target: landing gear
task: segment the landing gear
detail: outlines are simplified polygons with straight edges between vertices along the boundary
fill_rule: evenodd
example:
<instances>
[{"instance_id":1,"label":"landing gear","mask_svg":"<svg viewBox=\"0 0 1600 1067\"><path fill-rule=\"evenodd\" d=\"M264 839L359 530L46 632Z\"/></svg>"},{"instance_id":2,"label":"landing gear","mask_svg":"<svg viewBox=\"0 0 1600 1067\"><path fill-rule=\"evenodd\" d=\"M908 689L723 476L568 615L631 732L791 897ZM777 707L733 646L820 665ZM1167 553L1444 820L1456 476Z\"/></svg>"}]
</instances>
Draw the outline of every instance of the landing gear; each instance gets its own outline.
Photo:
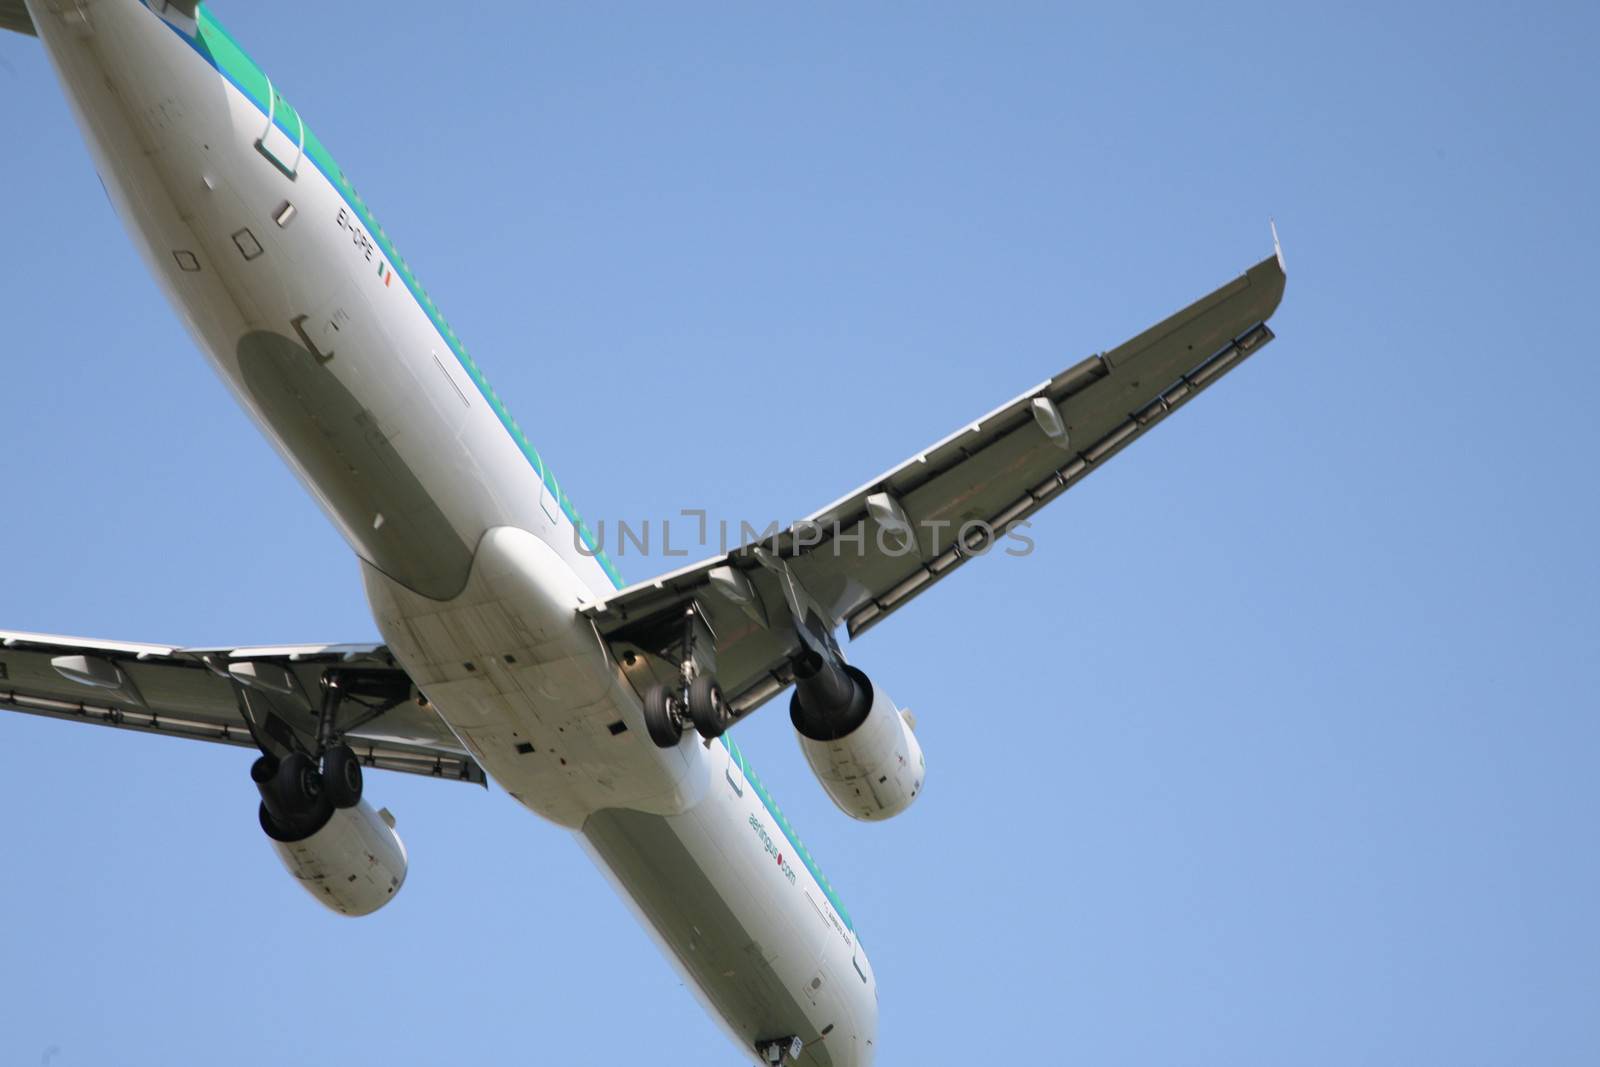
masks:
<instances>
[{"instance_id":1,"label":"landing gear","mask_svg":"<svg viewBox=\"0 0 1600 1067\"><path fill-rule=\"evenodd\" d=\"M663 749L673 748L679 743L685 730L692 726L708 743L726 732L735 719L712 672L704 667L694 652L697 629L705 626L692 606L684 615L683 656L679 663L680 681L673 687L655 683L644 693L643 710L647 731L654 744Z\"/></svg>"},{"instance_id":2,"label":"landing gear","mask_svg":"<svg viewBox=\"0 0 1600 1067\"><path fill-rule=\"evenodd\" d=\"M359 690L359 679L347 678L343 671L327 670L321 678L323 697L316 742L320 757L322 783L329 801L337 809L350 809L360 804L363 788L363 774L359 759L349 745L339 740L338 719L341 706L348 697L353 682Z\"/></svg>"},{"instance_id":3,"label":"landing gear","mask_svg":"<svg viewBox=\"0 0 1600 1067\"><path fill-rule=\"evenodd\" d=\"M682 719L676 713L673 707L673 699L665 686L658 683L651 686L644 695L643 711L647 733L658 748L669 749L675 747L681 739L683 731Z\"/></svg>"},{"instance_id":4,"label":"landing gear","mask_svg":"<svg viewBox=\"0 0 1600 1067\"><path fill-rule=\"evenodd\" d=\"M254 762L251 773L261 797L260 820L264 830L275 839L283 841L301 840L322 828L336 809L355 808L361 801L363 778L359 759L349 746L340 743L324 753L321 767L306 753L294 752L280 760L270 755L263 755Z\"/></svg>"},{"instance_id":5,"label":"landing gear","mask_svg":"<svg viewBox=\"0 0 1600 1067\"><path fill-rule=\"evenodd\" d=\"M363 788L363 775L359 758L347 744L337 744L323 754L321 776L324 790L333 807L340 809L354 808L361 802Z\"/></svg>"},{"instance_id":6,"label":"landing gear","mask_svg":"<svg viewBox=\"0 0 1600 1067\"><path fill-rule=\"evenodd\" d=\"M798 1061L804 1049L804 1043L797 1035L781 1039L764 1041L757 1044L757 1051L763 1062L776 1067L789 1060Z\"/></svg>"},{"instance_id":7,"label":"landing gear","mask_svg":"<svg viewBox=\"0 0 1600 1067\"><path fill-rule=\"evenodd\" d=\"M385 692L364 672L329 669L321 678L322 698L314 742L305 741L303 733L294 739L292 751L282 754L291 741L270 746L256 734L264 754L252 765L251 774L261 796L260 821L267 834L280 842L302 840L325 826L335 810L356 808L363 796L363 772L360 759L352 748L342 741L339 714L347 698L367 713L355 722L367 722L409 696L409 682L404 693Z\"/></svg>"},{"instance_id":8,"label":"landing gear","mask_svg":"<svg viewBox=\"0 0 1600 1067\"><path fill-rule=\"evenodd\" d=\"M270 755L263 755L252 764L251 775L261 797L260 820L264 830L276 840L293 841L309 836L325 825L334 810L324 791L322 777L310 757L299 751L279 760Z\"/></svg>"},{"instance_id":9,"label":"landing gear","mask_svg":"<svg viewBox=\"0 0 1600 1067\"><path fill-rule=\"evenodd\" d=\"M696 676L690 685L688 700L690 716L698 732L708 740L721 736L730 724L730 720L720 687L714 678L709 675Z\"/></svg>"},{"instance_id":10,"label":"landing gear","mask_svg":"<svg viewBox=\"0 0 1600 1067\"><path fill-rule=\"evenodd\" d=\"M679 743L686 729L692 727L708 742L722 735L732 722L732 717L723 699L720 687L711 675L698 675L690 683L686 691L681 688L674 690L658 683L645 690L643 708L646 730L658 748L671 749Z\"/></svg>"},{"instance_id":11,"label":"landing gear","mask_svg":"<svg viewBox=\"0 0 1600 1067\"><path fill-rule=\"evenodd\" d=\"M280 762L274 781L275 795L286 809L317 805L322 796L322 783L316 767L308 757L301 753L294 753Z\"/></svg>"}]
</instances>

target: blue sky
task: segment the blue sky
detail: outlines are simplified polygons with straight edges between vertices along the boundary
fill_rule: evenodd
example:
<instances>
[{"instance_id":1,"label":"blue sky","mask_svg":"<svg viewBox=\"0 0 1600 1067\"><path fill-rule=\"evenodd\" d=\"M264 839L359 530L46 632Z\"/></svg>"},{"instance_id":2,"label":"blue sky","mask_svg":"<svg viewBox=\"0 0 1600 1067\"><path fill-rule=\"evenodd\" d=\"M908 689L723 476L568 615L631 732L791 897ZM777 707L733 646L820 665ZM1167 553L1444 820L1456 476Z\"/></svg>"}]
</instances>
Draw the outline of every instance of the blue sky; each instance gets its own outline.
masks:
<instances>
[{"instance_id":1,"label":"blue sky","mask_svg":"<svg viewBox=\"0 0 1600 1067\"><path fill-rule=\"evenodd\" d=\"M1587 1063L1600 1045L1600 867L1593 827L1600 732L1595 420L1588 414L1598 215L1594 196L1597 15L1592 5L1003 5L429 5L218 3L217 12L328 144L586 516L631 519L696 507L763 521L807 513L1051 373L1134 334L1268 253L1267 216L1278 217L1291 277L1273 346L1037 518L1032 556L974 564L852 647L852 658L919 717L930 786L912 813L884 826L850 823L811 782L780 710L740 726L742 744L856 917L882 983L882 1063L1063 1062L1110 1064ZM373 775L368 792L397 813L414 862L404 894L370 920L325 915L284 876L255 825L248 753L9 716L0 718L0 1062L106 1064L456 1061L610 1064L649 1048L666 1064L737 1061L573 842L493 790ZM0 124L9 134L0 261L7 311L2 627L196 645L374 638L352 556L197 354L110 212L37 41L0 34ZM669 565L629 554L618 561L631 581Z\"/></svg>"}]
</instances>

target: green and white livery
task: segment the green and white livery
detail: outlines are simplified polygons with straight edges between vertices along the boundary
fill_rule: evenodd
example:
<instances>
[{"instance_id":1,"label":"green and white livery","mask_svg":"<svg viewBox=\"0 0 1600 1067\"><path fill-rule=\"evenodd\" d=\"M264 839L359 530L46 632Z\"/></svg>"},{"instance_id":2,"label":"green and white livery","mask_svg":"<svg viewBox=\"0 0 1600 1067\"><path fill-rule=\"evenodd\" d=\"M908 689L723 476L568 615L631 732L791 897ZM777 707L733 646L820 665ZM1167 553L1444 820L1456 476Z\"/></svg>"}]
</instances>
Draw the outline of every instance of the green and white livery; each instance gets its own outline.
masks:
<instances>
[{"instance_id":1,"label":"green and white livery","mask_svg":"<svg viewBox=\"0 0 1600 1067\"><path fill-rule=\"evenodd\" d=\"M367 803L364 770L383 769L502 786L525 807L573 831L750 1063L851 1067L872 1063L877 1037L877 983L851 915L727 731L784 689L802 753L840 810L868 822L905 811L924 788L926 768L912 718L840 650L838 630L854 637L971 560L1266 343L1285 280L1277 255L1127 343L1072 365L783 531L629 589L529 437L511 415L343 171L286 95L201 5L159 0L0 0L0 27L37 36L48 53L117 212L197 344L357 554L383 645L182 648L0 631L0 707L253 748L261 827L289 870L325 906L355 916L378 910L402 888L408 861L389 814Z\"/></svg>"}]
</instances>

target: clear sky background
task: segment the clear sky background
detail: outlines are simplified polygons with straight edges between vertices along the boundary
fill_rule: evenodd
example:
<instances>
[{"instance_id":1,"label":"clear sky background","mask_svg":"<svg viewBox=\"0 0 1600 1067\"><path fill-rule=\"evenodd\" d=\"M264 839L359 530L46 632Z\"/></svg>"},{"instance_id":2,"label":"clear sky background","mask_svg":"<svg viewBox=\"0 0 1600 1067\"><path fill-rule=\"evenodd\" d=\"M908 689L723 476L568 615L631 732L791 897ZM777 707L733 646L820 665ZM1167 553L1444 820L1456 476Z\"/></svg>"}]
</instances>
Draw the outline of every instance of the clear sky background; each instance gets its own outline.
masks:
<instances>
[{"instance_id":1,"label":"clear sky background","mask_svg":"<svg viewBox=\"0 0 1600 1067\"><path fill-rule=\"evenodd\" d=\"M763 522L805 514L1055 371L1134 334L1266 256L1276 215L1290 272L1274 345L1038 517L1032 557L975 563L849 649L918 718L931 769L925 798L893 824L852 824L812 783L778 704L739 728L742 742L856 917L882 983L881 1064L1592 1064L1600 1054L1600 851L1595 374L1597 30L1594 4L1467 5L437 4L218 1L215 10L328 144L588 518L638 518L694 507ZM737 1063L737 1058L573 842L498 791L373 773L368 795L395 810L414 862L403 894L381 914L354 922L323 913L282 871L256 826L247 752L5 715L0 727L0 1063ZM0 34L1 288L5 308L0 627L193 645L374 639L353 557L194 350L110 211L37 41ZM630 582L672 562L621 556Z\"/></svg>"}]
</instances>

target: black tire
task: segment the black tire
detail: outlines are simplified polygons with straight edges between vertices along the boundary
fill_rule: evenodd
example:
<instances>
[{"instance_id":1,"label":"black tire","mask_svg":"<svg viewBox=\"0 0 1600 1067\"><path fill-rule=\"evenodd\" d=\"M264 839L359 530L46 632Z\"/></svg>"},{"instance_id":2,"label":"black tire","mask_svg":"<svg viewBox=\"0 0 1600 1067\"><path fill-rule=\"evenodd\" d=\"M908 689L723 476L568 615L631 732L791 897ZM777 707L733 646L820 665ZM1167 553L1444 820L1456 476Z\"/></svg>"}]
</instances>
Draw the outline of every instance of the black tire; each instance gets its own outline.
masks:
<instances>
[{"instance_id":1,"label":"black tire","mask_svg":"<svg viewBox=\"0 0 1600 1067\"><path fill-rule=\"evenodd\" d=\"M654 684L645 692L643 703L643 712L647 731L653 743L659 748L668 749L676 747L682 737L682 727L671 711L669 693L664 685Z\"/></svg>"},{"instance_id":2,"label":"black tire","mask_svg":"<svg viewBox=\"0 0 1600 1067\"><path fill-rule=\"evenodd\" d=\"M689 700L690 716L698 732L708 740L720 737L726 730L729 724L729 717L720 687L713 677L703 674L696 676L690 687Z\"/></svg>"},{"instance_id":3,"label":"black tire","mask_svg":"<svg viewBox=\"0 0 1600 1067\"><path fill-rule=\"evenodd\" d=\"M273 783L276 806L269 804L269 808L277 807L273 814L282 818L292 818L294 814L315 810L321 806L324 792L322 779L315 764L310 757L300 752L295 752L283 759L279 764Z\"/></svg>"},{"instance_id":4,"label":"black tire","mask_svg":"<svg viewBox=\"0 0 1600 1067\"><path fill-rule=\"evenodd\" d=\"M341 744L333 747L324 754L321 774L323 790L334 807L340 809L354 808L360 803L363 791L363 773L359 759L348 745Z\"/></svg>"},{"instance_id":5,"label":"black tire","mask_svg":"<svg viewBox=\"0 0 1600 1067\"><path fill-rule=\"evenodd\" d=\"M256 781L262 800L262 826L275 839L283 841L301 840L319 830L332 815L333 809L325 794L321 777L314 762L303 753L293 753L279 761L264 756L252 766L252 778Z\"/></svg>"}]
</instances>

